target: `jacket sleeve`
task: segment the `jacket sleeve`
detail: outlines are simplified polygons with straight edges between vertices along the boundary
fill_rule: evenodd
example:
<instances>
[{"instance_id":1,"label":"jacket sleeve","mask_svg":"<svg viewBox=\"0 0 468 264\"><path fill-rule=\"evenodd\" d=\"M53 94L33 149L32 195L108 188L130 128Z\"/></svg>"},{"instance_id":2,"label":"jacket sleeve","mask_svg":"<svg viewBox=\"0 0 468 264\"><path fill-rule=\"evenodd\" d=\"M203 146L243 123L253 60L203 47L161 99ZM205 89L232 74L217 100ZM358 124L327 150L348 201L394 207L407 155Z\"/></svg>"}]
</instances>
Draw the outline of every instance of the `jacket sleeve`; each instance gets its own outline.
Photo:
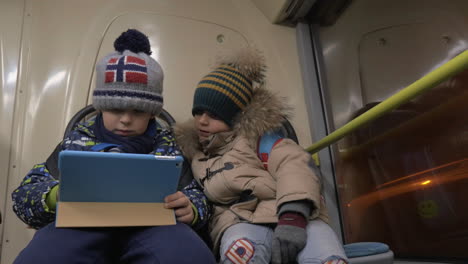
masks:
<instances>
[{"instance_id":1,"label":"jacket sleeve","mask_svg":"<svg viewBox=\"0 0 468 264\"><path fill-rule=\"evenodd\" d=\"M155 139L155 146L154 155L168 156L181 155L182 155L181 152L176 144L176 142L170 130L160 129L157 134L156 138Z\"/></svg>"},{"instance_id":2,"label":"jacket sleeve","mask_svg":"<svg viewBox=\"0 0 468 264\"><path fill-rule=\"evenodd\" d=\"M192 225L193 229L198 230L202 229L208 222L211 216L212 212L212 207L204 193L201 187L198 183L193 177L190 163L186 159L184 161L181 178L179 182L179 189L191 200L195 214L194 222L193 220Z\"/></svg>"},{"instance_id":3,"label":"jacket sleeve","mask_svg":"<svg viewBox=\"0 0 468 264\"><path fill-rule=\"evenodd\" d=\"M12 195L13 205L13 210L20 219L32 228L38 229L54 221L55 219L55 210L49 207L46 202L47 196L53 187L59 184L57 175L53 175L49 169L50 163L53 162L57 162L58 153L63 149L78 150L82 150L86 148L86 143L90 140L84 137L84 135L75 130L61 143L56 148L52 154L48 159L47 164L46 162L35 165L29 172L22 181L19 187L13 191ZM57 154L57 157L51 158L51 157ZM58 167L56 163L54 167Z\"/></svg>"},{"instance_id":4,"label":"jacket sleeve","mask_svg":"<svg viewBox=\"0 0 468 264\"><path fill-rule=\"evenodd\" d=\"M208 222L212 213L212 208L200 186L193 177L190 165L187 161L184 161L181 177L178 188L180 190L189 198L192 203L195 214L195 218L192 224L192 229L198 230L204 227ZM156 146L155 155L182 155L182 154L170 130L160 130L156 139Z\"/></svg>"},{"instance_id":5,"label":"jacket sleeve","mask_svg":"<svg viewBox=\"0 0 468 264\"><path fill-rule=\"evenodd\" d=\"M46 203L46 198L51 189L58 184L58 181L50 174L45 165L45 162L34 166L30 172L25 177L18 188L12 192L13 210L21 220L31 227L37 229L42 227L55 220L55 211L48 207Z\"/></svg>"},{"instance_id":6,"label":"jacket sleeve","mask_svg":"<svg viewBox=\"0 0 468 264\"><path fill-rule=\"evenodd\" d=\"M271 175L276 179L277 193L277 208L280 208L283 204L294 201L302 201L311 202L312 206L311 210L320 210L321 202L321 183L310 154L303 150L303 148L290 139L281 139L283 140L273 147L268 162L268 169Z\"/></svg>"},{"instance_id":7,"label":"jacket sleeve","mask_svg":"<svg viewBox=\"0 0 468 264\"><path fill-rule=\"evenodd\" d=\"M194 207L195 214L195 218L192 224L193 229L198 230L204 227L208 222L211 217L212 211L212 207L207 199L198 183L193 179L191 183L181 191L189 198L192 203Z\"/></svg>"}]
</instances>

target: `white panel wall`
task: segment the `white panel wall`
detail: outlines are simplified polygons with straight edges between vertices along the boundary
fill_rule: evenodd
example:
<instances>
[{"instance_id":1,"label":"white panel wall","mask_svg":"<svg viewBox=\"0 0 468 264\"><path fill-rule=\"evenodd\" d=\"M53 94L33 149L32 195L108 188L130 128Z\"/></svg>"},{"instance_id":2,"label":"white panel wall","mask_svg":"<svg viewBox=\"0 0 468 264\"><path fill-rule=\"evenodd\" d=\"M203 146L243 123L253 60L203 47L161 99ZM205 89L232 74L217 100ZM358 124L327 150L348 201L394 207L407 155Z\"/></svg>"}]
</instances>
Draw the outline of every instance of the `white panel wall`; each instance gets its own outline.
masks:
<instances>
[{"instance_id":1,"label":"white panel wall","mask_svg":"<svg viewBox=\"0 0 468 264\"><path fill-rule=\"evenodd\" d=\"M335 127L338 128L348 122L353 113L370 101L381 100L396 92L395 87L402 89L433 69L424 65L440 65L468 46L468 33L466 29L468 25L468 1L462 0L439 1L435 0L391 0L357 0L352 3L333 26L321 28L320 35L326 69L328 89L330 93L331 106ZM400 73L402 78L394 79L385 79L387 73ZM366 80L362 84L363 69L361 65L365 65ZM364 50L365 54L362 58L359 57ZM378 57L374 57L377 53L382 54ZM402 50L409 51L403 54ZM423 57L422 52L427 53Z\"/></svg>"},{"instance_id":2,"label":"white panel wall","mask_svg":"<svg viewBox=\"0 0 468 264\"><path fill-rule=\"evenodd\" d=\"M248 42L263 50L269 67L267 82L270 89L290 98L290 102L296 109L293 121L301 144L308 147L311 143L308 121L303 100L303 90L296 50L295 29L273 25L264 16L249 0L136 0L132 1L116 0L84 0L80 1L28 0L23 1L0 0L0 38L2 50L2 84L0 108L1 133L0 164L3 172L0 176L0 204L4 209L6 219L3 229L1 264L9 264L34 234L12 213L9 195L34 164L44 161L61 138L67 122L75 112L90 102L93 71L96 58L112 50L111 43L120 32L134 27L148 33L153 46L154 57L160 61L166 73L165 86L165 107L179 122L190 116L191 102L194 88L199 79L207 72L217 52ZM225 37L222 43L218 42L220 34ZM17 69L19 74L17 82L15 75ZM4 189L8 178L8 190Z\"/></svg>"},{"instance_id":3,"label":"white panel wall","mask_svg":"<svg viewBox=\"0 0 468 264\"><path fill-rule=\"evenodd\" d=\"M6 201L10 199L10 194L7 190L8 180L8 173L13 174L17 169L16 163L10 162L10 152L15 151L12 148L12 131L14 107L15 102L20 51L21 30L24 2L12 0L1 0L0 3L0 94L0 210L2 213L2 218L3 222L0 226L0 238L4 237L0 242L0 248L2 248L8 239L4 236L4 231L8 226L8 221L5 221L5 217L11 209L6 206Z\"/></svg>"}]
</instances>

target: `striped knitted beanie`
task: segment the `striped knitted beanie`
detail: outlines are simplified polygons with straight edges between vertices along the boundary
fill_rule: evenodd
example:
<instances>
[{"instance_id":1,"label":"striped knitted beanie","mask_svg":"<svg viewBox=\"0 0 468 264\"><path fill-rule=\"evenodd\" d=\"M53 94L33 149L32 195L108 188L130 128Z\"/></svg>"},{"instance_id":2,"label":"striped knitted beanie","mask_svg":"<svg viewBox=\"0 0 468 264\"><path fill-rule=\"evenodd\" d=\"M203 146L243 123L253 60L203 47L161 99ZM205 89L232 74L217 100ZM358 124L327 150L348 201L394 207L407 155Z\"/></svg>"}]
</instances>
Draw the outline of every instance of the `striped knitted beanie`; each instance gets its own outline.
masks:
<instances>
[{"instance_id":1,"label":"striped knitted beanie","mask_svg":"<svg viewBox=\"0 0 468 264\"><path fill-rule=\"evenodd\" d=\"M206 111L214 115L224 121L228 126L232 127L235 116L243 110L250 102L254 93L253 85L255 81L259 83L263 81L265 67L263 57L258 50L248 47L233 54L229 57L221 58L216 65L215 69L201 79L196 88L194 98L192 112L193 115Z\"/></svg>"},{"instance_id":2,"label":"striped knitted beanie","mask_svg":"<svg viewBox=\"0 0 468 264\"><path fill-rule=\"evenodd\" d=\"M130 29L121 34L114 42L115 52L110 53L99 61L96 67L96 87L93 94L93 106L98 110L110 110L114 109L125 110L129 109L142 111L157 115L161 112L163 105L163 99L162 95L163 87L163 79L164 75L161 67L156 60L150 57L151 53L149 40L146 35L134 29Z\"/></svg>"}]
</instances>

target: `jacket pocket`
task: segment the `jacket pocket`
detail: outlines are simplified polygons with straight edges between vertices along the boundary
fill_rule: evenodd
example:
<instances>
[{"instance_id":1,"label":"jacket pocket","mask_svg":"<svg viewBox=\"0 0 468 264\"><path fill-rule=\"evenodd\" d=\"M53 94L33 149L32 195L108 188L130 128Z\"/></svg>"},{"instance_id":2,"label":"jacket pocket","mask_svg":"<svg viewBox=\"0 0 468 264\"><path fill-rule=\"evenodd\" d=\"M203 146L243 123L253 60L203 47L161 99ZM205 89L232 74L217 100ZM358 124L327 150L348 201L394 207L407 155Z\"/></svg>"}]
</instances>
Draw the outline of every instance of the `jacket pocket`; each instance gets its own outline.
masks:
<instances>
[{"instance_id":1,"label":"jacket pocket","mask_svg":"<svg viewBox=\"0 0 468 264\"><path fill-rule=\"evenodd\" d=\"M235 204L230 207L230 210L242 220L250 222L252 222L252 217L257 207L258 201L260 201L256 198L254 198L247 201L238 203Z\"/></svg>"}]
</instances>

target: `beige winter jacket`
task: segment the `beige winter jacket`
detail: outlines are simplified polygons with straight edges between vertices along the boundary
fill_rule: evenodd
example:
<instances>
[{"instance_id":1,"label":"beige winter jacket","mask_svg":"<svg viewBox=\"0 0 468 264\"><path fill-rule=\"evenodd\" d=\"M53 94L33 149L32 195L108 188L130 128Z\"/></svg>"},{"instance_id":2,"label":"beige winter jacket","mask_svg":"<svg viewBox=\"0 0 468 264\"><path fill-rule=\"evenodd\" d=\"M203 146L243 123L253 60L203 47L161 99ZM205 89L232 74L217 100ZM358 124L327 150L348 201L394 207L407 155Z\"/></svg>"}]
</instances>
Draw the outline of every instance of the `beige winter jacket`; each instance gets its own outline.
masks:
<instances>
[{"instance_id":1,"label":"beige winter jacket","mask_svg":"<svg viewBox=\"0 0 468 264\"><path fill-rule=\"evenodd\" d=\"M177 141L187 158L192 161L192 168L195 179L199 182L208 198L214 205L214 213L210 225L210 234L217 249L223 232L232 225L240 222L261 223L277 223L277 211L284 202L303 200L309 201L313 204L310 219L320 217L323 221L328 221L325 205L321 195L321 187L320 180L311 167L312 163L311 156L292 140L288 139L283 139L273 147L268 162L268 170L265 169L256 152L258 137L269 130L279 127L287 114L288 109L280 99L261 87L255 91L252 102L239 116L232 131L217 134L213 136L207 145L201 146L198 141L193 121L179 126L175 129Z\"/></svg>"}]
</instances>

